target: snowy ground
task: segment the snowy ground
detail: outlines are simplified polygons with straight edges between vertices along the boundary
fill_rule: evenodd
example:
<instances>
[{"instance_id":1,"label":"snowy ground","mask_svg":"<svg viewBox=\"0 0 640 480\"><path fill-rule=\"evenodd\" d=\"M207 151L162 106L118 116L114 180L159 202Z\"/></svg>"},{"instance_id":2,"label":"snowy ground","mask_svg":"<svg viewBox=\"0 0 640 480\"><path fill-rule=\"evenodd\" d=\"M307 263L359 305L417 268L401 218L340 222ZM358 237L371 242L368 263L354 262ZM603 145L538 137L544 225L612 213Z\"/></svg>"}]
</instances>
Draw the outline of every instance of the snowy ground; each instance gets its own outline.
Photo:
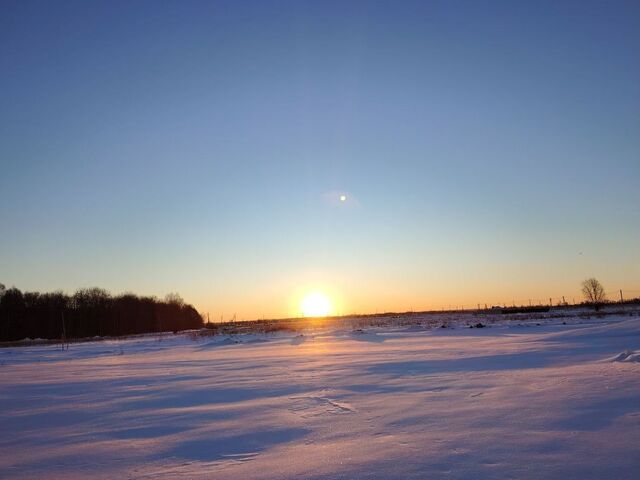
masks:
<instances>
[{"instance_id":1,"label":"snowy ground","mask_svg":"<svg viewBox=\"0 0 640 480\"><path fill-rule=\"evenodd\" d=\"M290 334L195 338L185 335L78 344L63 352L51 345L0 349L0 478L59 478L356 479L450 478L455 479L640 479L640 317L616 316L607 318L566 322L562 318L525 326L503 323L486 328L424 329L418 326L377 329L312 331L302 336Z\"/></svg>"}]
</instances>

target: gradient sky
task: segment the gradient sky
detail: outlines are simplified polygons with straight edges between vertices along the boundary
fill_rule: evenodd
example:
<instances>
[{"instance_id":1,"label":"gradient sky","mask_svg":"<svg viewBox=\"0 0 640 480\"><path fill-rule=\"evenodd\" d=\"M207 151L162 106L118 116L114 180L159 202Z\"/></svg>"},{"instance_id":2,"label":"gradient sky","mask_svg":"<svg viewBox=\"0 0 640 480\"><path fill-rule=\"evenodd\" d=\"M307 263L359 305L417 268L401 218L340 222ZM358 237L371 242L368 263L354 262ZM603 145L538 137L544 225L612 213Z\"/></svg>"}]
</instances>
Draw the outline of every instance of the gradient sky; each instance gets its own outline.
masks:
<instances>
[{"instance_id":1,"label":"gradient sky","mask_svg":"<svg viewBox=\"0 0 640 480\"><path fill-rule=\"evenodd\" d=\"M89 286L161 296L174 290L214 319L296 315L299 296L310 288L327 291L339 313L418 309L579 296L579 282L590 275L601 280L607 291L640 288L640 2L481 2L347 2L23 1L0 1L0 282L27 290L67 290Z\"/></svg>"}]
</instances>

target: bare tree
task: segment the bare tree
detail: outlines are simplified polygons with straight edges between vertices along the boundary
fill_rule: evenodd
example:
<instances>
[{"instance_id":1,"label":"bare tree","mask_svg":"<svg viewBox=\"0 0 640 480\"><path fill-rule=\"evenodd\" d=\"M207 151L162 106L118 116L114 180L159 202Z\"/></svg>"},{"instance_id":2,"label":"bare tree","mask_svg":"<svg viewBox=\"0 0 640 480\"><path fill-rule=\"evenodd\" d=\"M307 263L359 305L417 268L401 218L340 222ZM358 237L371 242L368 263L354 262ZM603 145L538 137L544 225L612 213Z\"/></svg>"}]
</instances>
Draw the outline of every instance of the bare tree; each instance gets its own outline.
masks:
<instances>
[{"instance_id":1,"label":"bare tree","mask_svg":"<svg viewBox=\"0 0 640 480\"><path fill-rule=\"evenodd\" d=\"M606 300L606 296L602 285L597 279L593 278L589 278L582 282L582 292L587 302L593 305L596 310L598 310L600 305Z\"/></svg>"},{"instance_id":2,"label":"bare tree","mask_svg":"<svg viewBox=\"0 0 640 480\"><path fill-rule=\"evenodd\" d=\"M171 292L165 295L165 302L171 304L177 305L178 306L182 306L184 305L184 301L180 295L180 294Z\"/></svg>"}]
</instances>

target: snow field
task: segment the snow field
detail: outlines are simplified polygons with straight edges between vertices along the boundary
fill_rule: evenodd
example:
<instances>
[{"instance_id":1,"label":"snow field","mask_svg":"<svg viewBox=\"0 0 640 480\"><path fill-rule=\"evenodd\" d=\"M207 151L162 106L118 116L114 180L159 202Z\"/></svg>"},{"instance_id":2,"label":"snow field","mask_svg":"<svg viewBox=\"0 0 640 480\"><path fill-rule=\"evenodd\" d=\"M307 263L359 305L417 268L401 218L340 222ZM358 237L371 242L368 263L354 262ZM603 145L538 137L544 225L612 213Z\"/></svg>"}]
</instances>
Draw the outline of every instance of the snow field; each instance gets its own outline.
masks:
<instances>
[{"instance_id":1,"label":"snow field","mask_svg":"<svg viewBox=\"0 0 640 480\"><path fill-rule=\"evenodd\" d=\"M105 478L398 479L421 478L477 479L533 478L548 479L640 478L640 318L619 316L582 324L562 325L562 320L531 327L505 323L482 329L369 328L362 331L338 330L196 338L184 335L74 344L66 352L53 345L0 349L0 478Z\"/></svg>"}]
</instances>

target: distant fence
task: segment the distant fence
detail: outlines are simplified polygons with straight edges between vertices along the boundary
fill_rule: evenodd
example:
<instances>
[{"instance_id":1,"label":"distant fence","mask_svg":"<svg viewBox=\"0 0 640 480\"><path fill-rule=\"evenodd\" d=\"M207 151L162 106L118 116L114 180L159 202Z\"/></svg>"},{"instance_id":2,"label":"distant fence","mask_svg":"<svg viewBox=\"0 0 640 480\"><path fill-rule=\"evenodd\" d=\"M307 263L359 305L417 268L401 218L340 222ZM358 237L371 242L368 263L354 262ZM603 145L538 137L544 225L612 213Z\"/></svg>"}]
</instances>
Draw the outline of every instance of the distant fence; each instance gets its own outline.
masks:
<instances>
[{"instance_id":1,"label":"distant fence","mask_svg":"<svg viewBox=\"0 0 640 480\"><path fill-rule=\"evenodd\" d=\"M367 312L358 312L354 311L330 316L335 317L346 317L389 314L398 313L441 312L449 312L485 310L514 308L521 309L540 307L556 308L561 307L575 307L588 304L581 295L563 295L545 298L523 298L495 301L484 301L473 304L448 304L437 306L429 306L417 309L411 308L406 311L387 311L379 310ZM640 303L640 289L619 289L606 292L606 304ZM208 314L202 315L207 319L207 323L233 323L246 320L236 318L236 313L225 319L223 315L210 322ZM251 320L270 320L264 317L260 319L247 319Z\"/></svg>"},{"instance_id":2,"label":"distant fence","mask_svg":"<svg viewBox=\"0 0 640 480\"><path fill-rule=\"evenodd\" d=\"M549 307L578 306L588 304L584 300L582 296L555 296L557 297L539 298L516 299L485 302L479 302L475 304L455 304L443 305L434 310L449 311L482 310L486 310L494 308L506 308ZM606 299L604 303L609 304L614 304L635 303L640 302L640 290L632 289L619 289L605 292Z\"/></svg>"}]
</instances>

